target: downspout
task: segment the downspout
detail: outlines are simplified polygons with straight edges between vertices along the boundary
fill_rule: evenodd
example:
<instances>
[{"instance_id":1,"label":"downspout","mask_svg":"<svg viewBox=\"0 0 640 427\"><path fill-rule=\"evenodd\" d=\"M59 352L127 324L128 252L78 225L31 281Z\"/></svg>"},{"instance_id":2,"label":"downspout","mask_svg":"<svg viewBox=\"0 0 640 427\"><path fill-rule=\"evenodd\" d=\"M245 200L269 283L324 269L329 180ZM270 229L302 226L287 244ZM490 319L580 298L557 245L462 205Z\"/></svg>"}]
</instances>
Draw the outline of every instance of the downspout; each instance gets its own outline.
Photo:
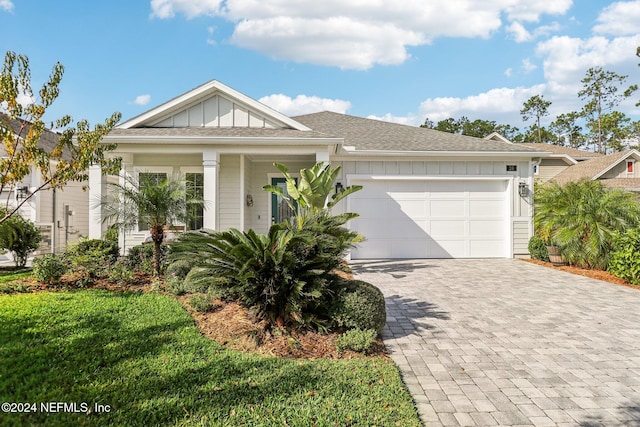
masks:
<instances>
[{"instance_id":1,"label":"downspout","mask_svg":"<svg viewBox=\"0 0 640 427\"><path fill-rule=\"evenodd\" d=\"M52 231L52 251L54 255L56 252L56 242L58 233L57 232L57 224L56 205L57 201L56 196L56 188L52 189L52 224L53 222Z\"/></svg>"}]
</instances>

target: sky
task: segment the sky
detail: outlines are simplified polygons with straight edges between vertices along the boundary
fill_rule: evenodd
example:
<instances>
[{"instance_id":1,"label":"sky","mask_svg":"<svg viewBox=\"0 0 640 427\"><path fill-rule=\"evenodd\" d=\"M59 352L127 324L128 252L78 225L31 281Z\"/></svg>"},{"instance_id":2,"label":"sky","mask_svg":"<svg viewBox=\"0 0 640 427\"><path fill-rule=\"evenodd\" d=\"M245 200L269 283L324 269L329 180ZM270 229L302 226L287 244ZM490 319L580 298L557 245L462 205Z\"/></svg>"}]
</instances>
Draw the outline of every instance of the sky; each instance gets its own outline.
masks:
<instances>
[{"instance_id":1,"label":"sky","mask_svg":"<svg viewBox=\"0 0 640 427\"><path fill-rule=\"evenodd\" d=\"M69 113L75 120L86 119L94 125L118 111L125 121L212 79L217 80L289 116L327 110L418 126L428 118L435 122L449 117L490 120L523 128L533 123L523 123L520 113L523 103L533 95L541 95L552 103L547 121L562 113L579 110L584 103L577 95L588 68L598 66L628 77L626 84L640 84L640 59L634 55L640 43L640 1L585 0L297 0L129 0L94 1L0 0L0 53L11 51L29 56L34 88L42 85L57 61L66 67L60 94L45 118L50 121ZM617 108L635 120L640 120L640 90Z\"/></svg>"}]
</instances>

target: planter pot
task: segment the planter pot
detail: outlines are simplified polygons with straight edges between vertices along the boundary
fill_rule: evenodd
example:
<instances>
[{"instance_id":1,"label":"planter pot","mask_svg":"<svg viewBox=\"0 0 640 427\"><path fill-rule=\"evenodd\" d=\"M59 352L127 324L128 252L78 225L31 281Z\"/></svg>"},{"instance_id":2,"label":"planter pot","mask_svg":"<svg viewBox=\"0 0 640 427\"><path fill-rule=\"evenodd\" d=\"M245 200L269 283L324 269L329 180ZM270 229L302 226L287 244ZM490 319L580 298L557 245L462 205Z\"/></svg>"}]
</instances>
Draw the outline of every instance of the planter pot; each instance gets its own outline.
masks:
<instances>
[{"instance_id":1,"label":"planter pot","mask_svg":"<svg viewBox=\"0 0 640 427\"><path fill-rule=\"evenodd\" d=\"M563 266L568 264L563 258L561 254L560 253L559 247L555 246L547 246L547 249L549 257L550 262L555 266Z\"/></svg>"}]
</instances>

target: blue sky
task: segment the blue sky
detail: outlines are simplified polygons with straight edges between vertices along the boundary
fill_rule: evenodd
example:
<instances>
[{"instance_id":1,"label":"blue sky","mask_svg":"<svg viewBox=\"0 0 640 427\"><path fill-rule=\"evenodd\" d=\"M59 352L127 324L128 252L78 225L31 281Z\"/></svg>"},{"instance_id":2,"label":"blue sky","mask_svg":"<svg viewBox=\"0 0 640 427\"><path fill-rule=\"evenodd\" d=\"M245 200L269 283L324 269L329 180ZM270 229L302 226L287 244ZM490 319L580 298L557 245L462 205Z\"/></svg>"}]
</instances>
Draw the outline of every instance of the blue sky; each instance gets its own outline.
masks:
<instances>
[{"instance_id":1,"label":"blue sky","mask_svg":"<svg viewBox=\"0 0 640 427\"><path fill-rule=\"evenodd\" d=\"M552 102L551 115L580 109L583 103L576 97L586 70L594 65L629 76L627 84L640 83L640 70L635 50L640 43L640 1L577 0L347 0L299 1L287 0L172 0L52 1L0 0L0 50L26 54L30 59L34 87L45 80L56 60L66 66L60 97L50 110L49 121L67 113L96 124L117 110L127 119L214 78L288 115L327 110L418 125L428 117L435 121L449 117L494 120L524 128L519 112L527 98L539 94ZM634 105L640 94L617 108L638 121L640 110Z\"/></svg>"}]
</instances>

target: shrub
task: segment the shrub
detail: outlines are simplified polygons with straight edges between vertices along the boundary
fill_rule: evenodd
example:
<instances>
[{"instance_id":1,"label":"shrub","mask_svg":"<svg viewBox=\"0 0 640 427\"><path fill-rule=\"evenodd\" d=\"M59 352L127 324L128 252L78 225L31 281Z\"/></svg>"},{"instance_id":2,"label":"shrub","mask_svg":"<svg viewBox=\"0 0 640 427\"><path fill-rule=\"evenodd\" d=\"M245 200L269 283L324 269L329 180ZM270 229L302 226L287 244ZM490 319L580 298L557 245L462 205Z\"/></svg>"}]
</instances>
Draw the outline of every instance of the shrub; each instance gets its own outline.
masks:
<instances>
[{"instance_id":1,"label":"shrub","mask_svg":"<svg viewBox=\"0 0 640 427\"><path fill-rule=\"evenodd\" d=\"M210 297L211 296L205 295L197 294L190 297L189 302L190 306L197 312L205 312L213 310L215 306Z\"/></svg>"},{"instance_id":2,"label":"shrub","mask_svg":"<svg viewBox=\"0 0 640 427\"><path fill-rule=\"evenodd\" d=\"M616 231L622 232L627 229L637 226L640 220L640 205L632 193L615 189L608 189L599 181L582 180L577 182L571 182L561 186L554 182L535 187L535 211L534 220L536 232L545 242L559 246L564 259L571 264L586 268L606 269L613 244L613 236Z\"/></svg>"},{"instance_id":3,"label":"shrub","mask_svg":"<svg viewBox=\"0 0 640 427\"><path fill-rule=\"evenodd\" d=\"M41 238L41 234L38 228L32 222L27 220L16 214L0 224L0 248L11 251L14 259L16 267L25 267L29 255L38 249Z\"/></svg>"},{"instance_id":4,"label":"shrub","mask_svg":"<svg viewBox=\"0 0 640 427\"><path fill-rule=\"evenodd\" d=\"M194 261L186 259L182 259L171 262L167 267L166 266L165 275L168 276L176 277L180 279L185 279L193 267Z\"/></svg>"},{"instance_id":5,"label":"shrub","mask_svg":"<svg viewBox=\"0 0 640 427\"><path fill-rule=\"evenodd\" d=\"M188 292L184 280L179 278L175 276L170 276L165 279L166 291L174 295L183 295Z\"/></svg>"},{"instance_id":6,"label":"shrub","mask_svg":"<svg viewBox=\"0 0 640 427\"><path fill-rule=\"evenodd\" d=\"M68 261L75 269L85 269L91 278L104 278L108 276L111 267L116 261L119 254L119 248L117 242L98 239L82 239L68 249L65 253Z\"/></svg>"},{"instance_id":7,"label":"shrub","mask_svg":"<svg viewBox=\"0 0 640 427\"><path fill-rule=\"evenodd\" d=\"M208 291L210 287L216 286L217 283L222 282L219 280L217 280L211 276L207 270L199 267L193 267L186 276L183 281L184 287L187 293L203 293Z\"/></svg>"},{"instance_id":8,"label":"shrub","mask_svg":"<svg viewBox=\"0 0 640 427\"><path fill-rule=\"evenodd\" d=\"M146 274L152 275L155 274L154 263L154 243L146 243L144 244L135 246L129 249L126 259L126 264L136 271ZM166 245L162 245L160 255L160 271L162 272L166 268L167 262L167 254L168 250Z\"/></svg>"},{"instance_id":9,"label":"shrub","mask_svg":"<svg viewBox=\"0 0 640 427\"><path fill-rule=\"evenodd\" d=\"M625 231L624 233L619 233L615 236L613 245L614 249L611 254L608 269L610 273L631 283L636 285L640 285L640 228L634 228Z\"/></svg>"},{"instance_id":10,"label":"shrub","mask_svg":"<svg viewBox=\"0 0 640 427\"><path fill-rule=\"evenodd\" d=\"M63 256L52 254L48 254L34 259L32 273L34 278L40 282L50 284L57 284L63 274L65 274L68 269L66 261Z\"/></svg>"},{"instance_id":11,"label":"shrub","mask_svg":"<svg viewBox=\"0 0 640 427\"><path fill-rule=\"evenodd\" d=\"M369 283L358 280L353 280L349 281L342 281L343 285L335 296L330 309L331 316L335 326L350 329L358 329L362 330L371 329L380 333L386 322L386 310L384 296L378 288Z\"/></svg>"},{"instance_id":12,"label":"shrub","mask_svg":"<svg viewBox=\"0 0 640 427\"><path fill-rule=\"evenodd\" d=\"M548 253L547 248L543 240L539 237L534 235L529 241L528 245L528 249L530 254L533 259L544 261L549 261L549 257Z\"/></svg>"},{"instance_id":13,"label":"shrub","mask_svg":"<svg viewBox=\"0 0 640 427\"><path fill-rule=\"evenodd\" d=\"M117 284L128 285L132 285L136 283L136 278L135 274L125 263L121 262L117 262L109 269L108 278L111 283Z\"/></svg>"},{"instance_id":14,"label":"shrub","mask_svg":"<svg viewBox=\"0 0 640 427\"><path fill-rule=\"evenodd\" d=\"M345 350L350 350L363 353L367 353L375 342L376 338L378 334L375 330L369 329L362 330L358 329L351 329L340 335L336 340L335 344L337 352L342 352Z\"/></svg>"}]
</instances>

